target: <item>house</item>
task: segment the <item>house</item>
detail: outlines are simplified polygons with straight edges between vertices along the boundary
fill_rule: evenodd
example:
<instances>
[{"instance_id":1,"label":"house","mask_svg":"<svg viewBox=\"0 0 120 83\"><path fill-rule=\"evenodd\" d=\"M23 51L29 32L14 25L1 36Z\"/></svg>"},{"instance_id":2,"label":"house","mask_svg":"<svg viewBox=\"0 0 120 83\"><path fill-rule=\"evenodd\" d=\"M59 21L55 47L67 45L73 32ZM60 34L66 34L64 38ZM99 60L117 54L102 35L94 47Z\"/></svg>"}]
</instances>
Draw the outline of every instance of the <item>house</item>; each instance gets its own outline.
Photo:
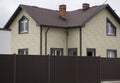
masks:
<instances>
[{"instance_id":1,"label":"house","mask_svg":"<svg viewBox=\"0 0 120 83\"><path fill-rule=\"evenodd\" d=\"M12 49L12 53L20 54L41 55L47 55L60 56L64 55L73 56L79 55L77 56L97 56L113 58L120 57L120 18L108 4L99 5L91 7L88 3L84 3L83 5L82 3L82 9L80 9L72 11L66 11L66 5L61 5L59 6L59 10L53 10L36 7L37 6L20 5L10 19L6 24L4 28L7 29L11 29L11 33L12 37L11 41Z\"/></svg>"},{"instance_id":2,"label":"house","mask_svg":"<svg viewBox=\"0 0 120 83\"><path fill-rule=\"evenodd\" d=\"M0 54L10 54L11 52L11 31L7 29L0 28Z\"/></svg>"}]
</instances>

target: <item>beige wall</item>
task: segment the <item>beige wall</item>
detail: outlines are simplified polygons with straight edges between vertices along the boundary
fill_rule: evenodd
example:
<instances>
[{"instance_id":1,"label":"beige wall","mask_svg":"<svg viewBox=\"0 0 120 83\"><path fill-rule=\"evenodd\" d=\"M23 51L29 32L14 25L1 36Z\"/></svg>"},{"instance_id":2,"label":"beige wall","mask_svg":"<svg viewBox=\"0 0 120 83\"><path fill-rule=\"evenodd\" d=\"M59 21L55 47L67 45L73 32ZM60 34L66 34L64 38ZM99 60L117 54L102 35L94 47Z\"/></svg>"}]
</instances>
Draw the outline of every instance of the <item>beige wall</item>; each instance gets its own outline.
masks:
<instances>
[{"instance_id":1,"label":"beige wall","mask_svg":"<svg viewBox=\"0 0 120 83\"><path fill-rule=\"evenodd\" d=\"M67 43L66 38L66 33L67 35L66 30L66 29L55 28L49 27L49 31L48 29L47 36L47 54L50 54L50 48L63 48L63 54L66 55L66 41ZM43 47L42 50L43 53L41 54L45 55L45 33L48 28L48 27L43 27L42 38L42 43L43 41L42 46Z\"/></svg>"},{"instance_id":2,"label":"beige wall","mask_svg":"<svg viewBox=\"0 0 120 83\"><path fill-rule=\"evenodd\" d=\"M106 50L109 49L115 49L117 50L117 54L120 58L120 41L119 43L120 39L120 26L112 16L105 8L104 10L103 10L97 15L87 23L86 22L85 27L82 28L82 39L83 37L82 44L83 44L82 47L83 45L82 49L83 49L82 53L83 53L82 55L86 56L86 48L95 48L96 50L96 55L99 56L106 57ZM106 17L108 17L116 27L117 29L117 36L107 36L106 33Z\"/></svg>"},{"instance_id":3,"label":"beige wall","mask_svg":"<svg viewBox=\"0 0 120 83\"><path fill-rule=\"evenodd\" d=\"M56 28L49 27L48 33L47 34L47 54L50 54L50 48L63 48L63 55L67 55L68 51L68 48L78 48L77 50L78 52L78 56L79 54L79 45L80 47L79 42L79 28L68 29ZM45 55L45 32L48 28L48 27L43 27L42 38L42 48L43 46L42 51L43 53L41 54Z\"/></svg>"},{"instance_id":4,"label":"beige wall","mask_svg":"<svg viewBox=\"0 0 120 83\"><path fill-rule=\"evenodd\" d=\"M25 12L23 11L22 10L13 22L10 27L11 31L12 29L12 33L11 34L12 38L11 41L12 39L11 45L12 43L12 47L11 50L12 48L12 53L16 53L17 54L18 53L18 49L24 48L28 48L29 50L29 54L40 54L40 29L37 25L36 27L36 22ZM29 32L26 34L19 34L18 30L19 24L18 23L20 19L23 15L24 16L28 18L29 20Z\"/></svg>"},{"instance_id":5,"label":"beige wall","mask_svg":"<svg viewBox=\"0 0 120 83\"><path fill-rule=\"evenodd\" d=\"M80 52L79 53L80 48L79 50L80 46L80 29L78 28L71 28L73 29L68 29L68 48L77 48L77 52L79 52L76 54L81 55L79 54Z\"/></svg>"}]
</instances>

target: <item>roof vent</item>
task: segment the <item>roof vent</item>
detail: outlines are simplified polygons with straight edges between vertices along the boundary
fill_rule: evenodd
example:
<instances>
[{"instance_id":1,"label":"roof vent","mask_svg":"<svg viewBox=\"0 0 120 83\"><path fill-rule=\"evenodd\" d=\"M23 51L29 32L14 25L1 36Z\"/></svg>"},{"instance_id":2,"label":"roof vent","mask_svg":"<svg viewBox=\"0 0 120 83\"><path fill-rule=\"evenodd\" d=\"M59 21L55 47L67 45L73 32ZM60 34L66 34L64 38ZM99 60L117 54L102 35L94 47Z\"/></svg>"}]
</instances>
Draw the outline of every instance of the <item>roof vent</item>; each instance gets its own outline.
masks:
<instances>
[{"instance_id":1,"label":"roof vent","mask_svg":"<svg viewBox=\"0 0 120 83\"><path fill-rule=\"evenodd\" d=\"M82 9L85 10L89 9L89 4L87 3L83 3L82 5Z\"/></svg>"},{"instance_id":2,"label":"roof vent","mask_svg":"<svg viewBox=\"0 0 120 83\"><path fill-rule=\"evenodd\" d=\"M66 5L62 4L64 5L60 5L59 8L59 17L63 19L64 20L66 20Z\"/></svg>"}]
</instances>

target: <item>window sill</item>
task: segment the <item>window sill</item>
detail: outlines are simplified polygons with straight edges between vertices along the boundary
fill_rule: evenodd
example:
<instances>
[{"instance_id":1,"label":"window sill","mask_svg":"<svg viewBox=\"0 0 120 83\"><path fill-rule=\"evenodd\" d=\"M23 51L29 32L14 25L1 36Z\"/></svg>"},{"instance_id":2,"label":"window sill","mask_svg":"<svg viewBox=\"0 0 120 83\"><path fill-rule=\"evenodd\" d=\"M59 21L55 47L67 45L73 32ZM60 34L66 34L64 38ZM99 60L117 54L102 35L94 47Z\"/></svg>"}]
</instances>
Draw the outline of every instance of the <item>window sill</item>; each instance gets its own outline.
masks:
<instances>
[{"instance_id":1,"label":"window sill","mask_svg":"<svg viewBox=\"0 0 120 83\"><path fill-rule=\"evenodd\" d=\"M19 32L19 34L27 34L29 32Z\"/></svg>"}]
</instances>

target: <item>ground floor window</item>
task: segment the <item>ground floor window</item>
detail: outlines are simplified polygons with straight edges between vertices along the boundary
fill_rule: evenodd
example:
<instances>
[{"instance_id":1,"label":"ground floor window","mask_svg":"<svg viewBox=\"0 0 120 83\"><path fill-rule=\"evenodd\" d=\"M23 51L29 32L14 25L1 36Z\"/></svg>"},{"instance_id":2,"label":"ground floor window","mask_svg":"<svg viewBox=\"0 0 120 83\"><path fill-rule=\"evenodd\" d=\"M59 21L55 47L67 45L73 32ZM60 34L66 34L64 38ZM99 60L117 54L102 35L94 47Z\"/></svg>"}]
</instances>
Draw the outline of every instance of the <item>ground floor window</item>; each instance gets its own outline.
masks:
<instances>
[{"instance_id":1,"label":"ground floor window","mask_svg":"<svg viewBox=\"0 0 120 83\"><path fill-rule=\"evenodd\" d=\"M107 57L110 58L116 58L117 56L117 50L108 49L107 52Z\"/></svg>"},{"instance_id":2,"label":"ground floor window","mask_svg":"<svg viewBox=\"0 0 120 83\"><path fill-rule=\"evenodd\" d=\"M21 55L28 55L28 48L23 48L25 49L18 49L18 54Z\"/></svg>"},{"instance_id":3,"label":"ground floor window","mask_svg":"<svg viewBox=\"0 0 120 83\"><path fill-rule=\"evenodd\" d=\"M77 48L68 48L68 56L77 56Z\"/></svg>"},{"instance_id":4,"label":"ground floor window","mask_svg":"<svg viewBox=\"0 0 120 83\"><path fill-rule=\"evenodd\" d=\"M50 51L52 53L49 53L53 56L63 56L63 48L51 48Z\"/></svg>"},{"instance_id":5,"label":"ground floor window","mask_svg":"<svg viewBox=\"0 0 120 83\"><path fill-rule=\"evenodd\" d=\"M96 49L92 48L87 48L87 56L96 56Z\"/></svg>"}]
</instances>

